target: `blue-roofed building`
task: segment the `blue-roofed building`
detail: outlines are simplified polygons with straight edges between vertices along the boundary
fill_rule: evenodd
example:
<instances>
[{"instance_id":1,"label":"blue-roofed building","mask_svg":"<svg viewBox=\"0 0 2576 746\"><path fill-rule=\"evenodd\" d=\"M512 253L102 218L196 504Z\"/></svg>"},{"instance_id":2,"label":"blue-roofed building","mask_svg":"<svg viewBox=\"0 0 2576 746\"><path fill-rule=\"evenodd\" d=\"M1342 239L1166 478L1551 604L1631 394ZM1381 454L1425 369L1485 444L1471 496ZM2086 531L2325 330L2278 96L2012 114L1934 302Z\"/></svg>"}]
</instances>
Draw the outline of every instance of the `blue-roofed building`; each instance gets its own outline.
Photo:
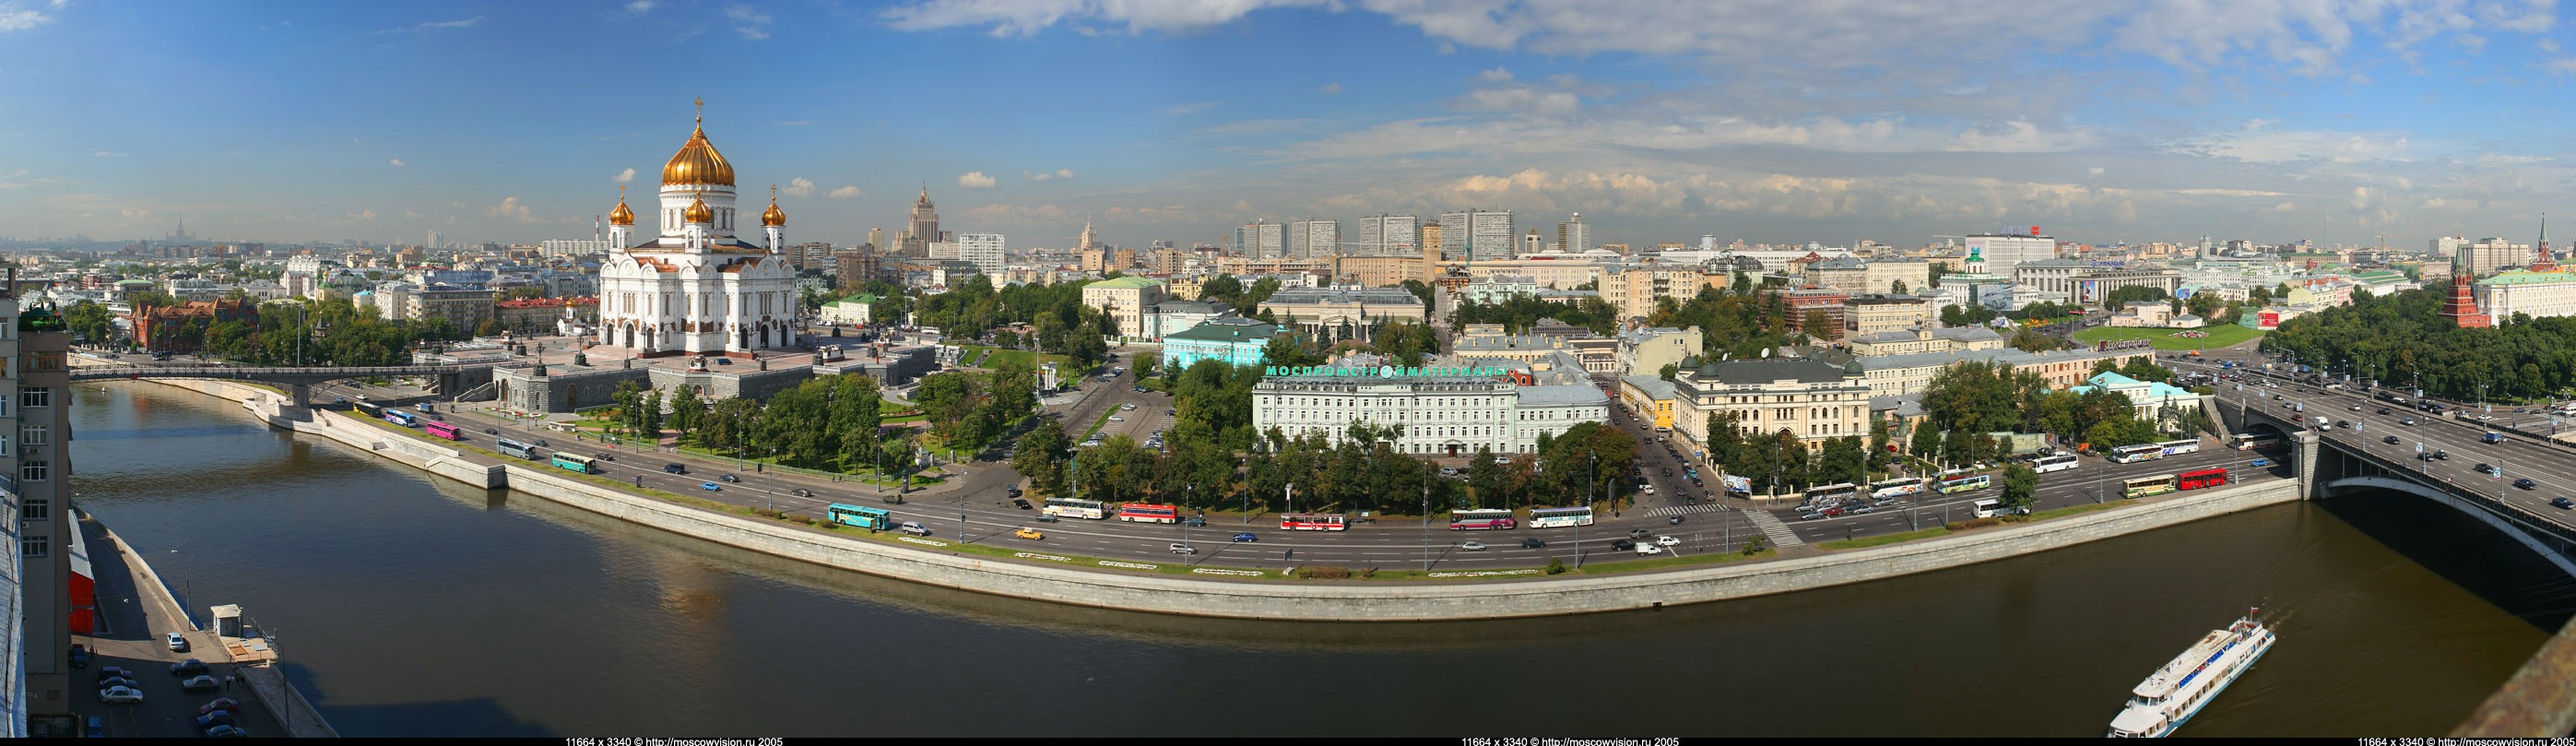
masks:
<instances>
[{"instance_id":1,"label":"blue-roofed building","mask_svg":"<svg viewBox=\"0 0 2576 746\"><path fill-rule=\"evenodd\" d=\"M2086 384L2068 387L2069 392L2086 393L2099 389L2124 394L2136 410L2136 416L2151 423L2159 423L2158 413L2166 407L2172 407L2178 410L2198 410L2201 405L2201 395L2189 390L2158 382L2140 381L2118 373L2104 372L2092 376Z\"/></svg>"},{"instance_id":2,"label":"blue-roofed building","mask_svg":"<svg viewBox=\"0 0 2576 746\"><path fill-rule=\"evenodd\" d=\"M1278 334L1277 325L1239 317L1218 317L1201 322L1177 333L1163 336L1161 364L1171 370L1184 370L1201 360L1217 360L1233 365L1257 366L1263 364L1263 352L1270 339Z\"/></svg>"}]
</instances>

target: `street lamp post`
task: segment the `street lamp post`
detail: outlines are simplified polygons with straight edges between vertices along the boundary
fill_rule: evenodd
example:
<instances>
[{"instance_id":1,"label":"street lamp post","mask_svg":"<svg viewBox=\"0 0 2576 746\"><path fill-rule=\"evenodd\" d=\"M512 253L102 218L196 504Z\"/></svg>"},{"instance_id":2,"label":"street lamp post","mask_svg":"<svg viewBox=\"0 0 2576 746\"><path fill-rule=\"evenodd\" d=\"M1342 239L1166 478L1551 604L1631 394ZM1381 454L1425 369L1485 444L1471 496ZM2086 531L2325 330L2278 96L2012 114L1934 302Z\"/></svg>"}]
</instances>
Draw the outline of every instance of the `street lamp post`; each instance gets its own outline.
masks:
<instances>
[{"instance_id":1,"label":"street lamp post","mask_svg":"<svg viewBox=\"0 0 2576 746\"><path fill-rule=\"evenodd\" d=\"M1430 568L1430 560L1428 546L1428 487L1433 477L1429 464L1426 462L1426 472L1422 494L1421 535L1421 546L1424 554L1423 569L1427 572Z\"/></svg>"}]
</instances>

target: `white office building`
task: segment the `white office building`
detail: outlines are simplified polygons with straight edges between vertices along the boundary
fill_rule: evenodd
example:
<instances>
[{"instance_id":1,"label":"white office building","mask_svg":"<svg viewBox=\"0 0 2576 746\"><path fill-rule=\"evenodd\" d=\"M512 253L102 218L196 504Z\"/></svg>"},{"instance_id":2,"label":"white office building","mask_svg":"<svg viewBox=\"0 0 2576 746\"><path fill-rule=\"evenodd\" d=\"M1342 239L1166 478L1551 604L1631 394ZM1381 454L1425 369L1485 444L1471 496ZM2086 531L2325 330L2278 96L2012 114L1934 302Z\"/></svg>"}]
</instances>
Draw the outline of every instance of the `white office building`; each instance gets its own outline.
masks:
<instances>
[{"instance_id":1,"label":"white office building","mask_svg":"<svg viewBox=\"0 0 2576 746\"><path fill-rule=\"evenodd\" d=\"M2012 277L2014 268L2024 262L2033 262L2056 258L2056 239L2044 235L1992 234L1980 234L1966 237L1965 242L1972 254L1982 255L1985 273L2007 278Z\"/></svg>"},{"instance_id":2,"label":"white office building","mask_svg":"<svg viewBox=\"0 0 2576 746\"><path fill-rule=\"evenodd\" d=\"M1286 235L1285 226L1263 220L1257 220L1252 223L1236 228L1234 236L1234 251L1242 257L1256 259L1282 258L1286 251Z\"/></svg>"},{"instance_id":3,"label":"white office building","mask_svg":"<svg viewBox=\"0 0 2576 746\"><path fill-rule=\"evenodd\" d=\"M1006 240L1002 233L965 233L955 235L955 242L943 242L954 244L955 259L976 264L980 271L989 277L1000 278L1006 265Z\"/></svg>"},{"instance_id":4,"label":"white office building","mask_svg":"<svg viewBox=\"0 0 2576 746\"><path fill-rule=\"evenodd\" d=\"M1414 215L1381 214L1362 218L1358 227L1359 256L1409 256L1419 251L1420 220Z\"/></svg>"},{"instance_id":5,"label":"white office building","mask_svg":"<svg viewBox=\"0 0 2576 746\"><path fill-rule=\"evenodd\" d=\"M1362 423L1378 427L1403 426L1391 446L1404 454L1446 457L1473 456L1480 447L1498 454L1535 453L1540 435L1554 437L1582 422L1605 422L1609 415L1607 394L1593 385L1520 386L1488 369L1450 368L1404 369L1381 367L1277 369L1254 388L1255 430L1266 433L1275 427L1288 437L1320 436L1337 443L1347 439L1351 424Z\"/></svg>"},{"instance_id":6,"label":"white office building","mask_svg":"<svg viewBox=\"0 0 2576 746\"><path fill-rule=\"evenodd\" d=\"M1516 238L1513 214L1509 211L1470 210L1444 213L1440 220L1444 259L1492 260L1511 258Z\"/></svg>"},{"instance_id":7,"label":"white office building","mask_svg":"<svg viewBox=\"0 0 2576 746\"><path fill-rule=\"evenodd\" d=\"M1290 222L1288 232L1289 258L1306 259L1336 256L1340 254L1341 233L1338 221L1309 219Z\"/></svg>"},{"instance_id":8,"label":"white office building","mask_svg":"<svg viewBox=\"0 0 2576 746\"><path fill-rule=\"evenodd\" d=\"M1558 223L1555 249L1572 254L1579 254L1589 249L1592 245L1589 233L1589 228L1578 213L1573 213L1569 220Z\"/></svg>"}]
</instances>

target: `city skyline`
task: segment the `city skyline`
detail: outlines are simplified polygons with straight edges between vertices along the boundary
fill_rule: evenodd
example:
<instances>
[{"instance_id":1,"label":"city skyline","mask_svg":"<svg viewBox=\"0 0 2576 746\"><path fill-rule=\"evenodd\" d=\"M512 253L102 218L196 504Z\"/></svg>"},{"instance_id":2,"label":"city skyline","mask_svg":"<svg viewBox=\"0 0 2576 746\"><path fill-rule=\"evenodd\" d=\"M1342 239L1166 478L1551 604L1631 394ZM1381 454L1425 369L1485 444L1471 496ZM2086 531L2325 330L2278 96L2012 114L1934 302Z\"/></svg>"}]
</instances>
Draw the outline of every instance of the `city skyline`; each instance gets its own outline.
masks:
<instances>
[{"instance_id":1,"label":"city skyline","mask_svg":"<svg viewBox=\"0 0 2576 746\"><path fill-rule=\"evenodd\" d=\"M743 189L779 186L790 240L858 244L871 228L899 231L916 190L927 186L953 231L1008 234L1016 246L1063 247L1090 217L1112 244L1221 242L1242 224L1408 213L1429 224L1448 211L1505 210L1544 234L1581 211L1593 244L1686 241L1705 233L1760 242L1929 242L1939 235L2039 226L2066 240L2102 243L2202 236L2417 247L2433 236L2519 236L2570 184L2542 103L2576 67L2550 6L2428 3L2322 8L2209 8L1878 4L1854 8L1526 2L1488 8L1375 0L1353 3L922 2L863 7L640 0L529 7L486 2L424 7L162 6L0 1L0 105L20 114L1 126L0 215L15 236L159 237L185 216L192 234L234 240L509 241L586 237L624 180L649 177L687 137L692 98L707 98L708 137L743 169Z\"/></svg>"}]
</instances>

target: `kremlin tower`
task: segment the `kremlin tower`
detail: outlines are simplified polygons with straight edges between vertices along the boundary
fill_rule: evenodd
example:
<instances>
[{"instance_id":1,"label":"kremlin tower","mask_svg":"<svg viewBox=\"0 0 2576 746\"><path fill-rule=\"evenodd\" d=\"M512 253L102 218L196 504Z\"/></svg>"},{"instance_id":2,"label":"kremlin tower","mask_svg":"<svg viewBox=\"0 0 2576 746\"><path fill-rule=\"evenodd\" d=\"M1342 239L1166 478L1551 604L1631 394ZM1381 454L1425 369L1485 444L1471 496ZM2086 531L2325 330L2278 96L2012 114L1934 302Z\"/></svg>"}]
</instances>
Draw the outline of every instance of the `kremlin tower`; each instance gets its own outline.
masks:
<instances>
[{"instance_id":1,"label":"kremlin tower","mask_svg":"<svg viewBox=\"0 0 2576 746\"><path fill-rule=\"evenodd\" d=\"M2490 317L2480 311L2473 296L2472 279L2468 267L2460 260L2467 254L2465 250L2454 255L2451 294L2439 314L2459 328L2488 328L2493 325Z\"/></svg>"}]
</instances>

